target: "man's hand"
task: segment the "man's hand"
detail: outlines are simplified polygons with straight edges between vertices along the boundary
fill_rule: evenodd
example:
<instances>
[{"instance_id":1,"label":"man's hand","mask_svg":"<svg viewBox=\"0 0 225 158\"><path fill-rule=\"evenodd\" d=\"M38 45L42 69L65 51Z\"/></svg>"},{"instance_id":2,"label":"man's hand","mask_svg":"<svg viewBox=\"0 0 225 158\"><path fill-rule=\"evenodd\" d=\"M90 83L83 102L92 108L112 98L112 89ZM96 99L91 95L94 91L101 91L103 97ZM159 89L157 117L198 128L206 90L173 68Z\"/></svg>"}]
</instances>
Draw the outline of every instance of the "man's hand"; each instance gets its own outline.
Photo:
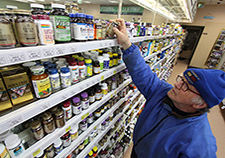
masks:
<instances>
[{"instance_id":1,"label":"man's hand","mask_svg":"<svg viewBox=\"0 0 225 158\"><path fill-rule=\"evenodd\" d=\"M116 20L119 24L118 30L117 28L113 28L113 30L117 36L118 41L122 46L124 50L128 49L131 45L131 43L127 34L127 31L124 20L122 19L116 19Z\"/></svg>"}]
</instances>

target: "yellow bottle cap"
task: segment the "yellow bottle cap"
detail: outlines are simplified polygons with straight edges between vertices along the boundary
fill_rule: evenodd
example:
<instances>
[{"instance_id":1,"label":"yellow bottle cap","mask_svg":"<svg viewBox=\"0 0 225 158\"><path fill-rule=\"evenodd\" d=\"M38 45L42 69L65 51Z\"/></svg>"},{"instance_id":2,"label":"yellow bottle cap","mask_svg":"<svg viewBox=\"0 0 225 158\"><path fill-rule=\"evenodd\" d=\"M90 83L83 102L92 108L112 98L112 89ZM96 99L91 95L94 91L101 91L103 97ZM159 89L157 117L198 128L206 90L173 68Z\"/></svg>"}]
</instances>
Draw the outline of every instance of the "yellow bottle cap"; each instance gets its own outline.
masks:
<instances>
[{"instance_id":1,"label":"yellow bottle cap","mask_svg":"<svg viewBox=\"0 0 225 158\"><path fill-rule=\"evenodd\" d=\"M111 55L113 53L111 52L106 52Z\"/></svg>"},{"instance_id":2,"label":"yellow bottle cap","mask_svg":"<svg viewBox=\"0 0 225 158\"><path fill-rule=\"evenodd\" d=\"M78 59L80 57L77 55L72 55L73 58Z\"/></svg>"},{"instance_id":3,"label":"yellow bottle cap","mask_svg":"<svg viewBox=\"0 0 225 158\"><path fill-rule=\"evenodd\" d=\"M118 55L119 54L113 53L113 56L117 57Z\"/></svg>"},{"instance_id":4,"label":"yellow bottle cap","mask_svg":"<svg viewBox=\"0 0 225 158\"><path fill-rule=\"evenodd\" d=\"M93 62L92 61L91 59L85 59L85 63L89 64Z\"/></svg>"},{"instance_id":5,"label":"yellow bottle cap","mask_svg":"<svg viewBox=\"0 0 225 158\"><path fill-rule=\"evenodd\" d=\"M93 151L96 152L97 152L98 148L97 146L94 146Z\"/></svg>"},{"instance_id":6,"label":"yellow bottle cap","mask_svg":"<svg viewBox=\"0 0 225 158\"><path fill-rule=\"evenodd\" d=\"M84 58L83 57L79 57L78 60L80 61L84 61Z\"/></svg>"},{"instance_id":7,"label":"yellow bottle cap","mask_svg":"<svg viewBox=\"0 0 225 158\"><path fill-rule=\"evenodd\" d=\"M90 151L88 155L91 156L93 155L93 151Z\"/></svg>"},{"instance_id":8,"label":"yellow bottle cap","mask_svg":"<svg viewBox=\"0 0 225 158\"><path fill-rule=\"evenodd\" d=\"M103 51L102 50L98 50L98 52L102 53Z\"/></svg>"}]
</instances>

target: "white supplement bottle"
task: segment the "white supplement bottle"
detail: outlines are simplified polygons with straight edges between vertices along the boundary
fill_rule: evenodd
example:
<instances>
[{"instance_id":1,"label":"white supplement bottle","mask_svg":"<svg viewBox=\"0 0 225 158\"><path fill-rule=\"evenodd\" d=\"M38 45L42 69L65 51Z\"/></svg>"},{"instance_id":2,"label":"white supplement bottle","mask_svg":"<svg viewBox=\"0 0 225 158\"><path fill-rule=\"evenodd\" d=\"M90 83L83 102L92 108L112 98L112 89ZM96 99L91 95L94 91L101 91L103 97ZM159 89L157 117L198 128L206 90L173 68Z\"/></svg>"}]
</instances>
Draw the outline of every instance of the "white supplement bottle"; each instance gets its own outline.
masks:
<instances>
[{"instance_id":1,"label":"white supplement bottle","mask_svg":"<svg viewBox=\"0 0 225 158\"><path fill-rule=\"evenodd\" d=\"M109 54L103 54L104 68L102 69L107 70L109 69L109 60L110 62Z\"/></svg>"},{"instance_id":2,"label":"white supplement bottle","mask_svg":"<svg viewBox=\"0 0 225 158\"><path fill-rule=\"evenodd\" d=\"M70 69L66 67L62 67L60 70L61 83L61 87L63 88L67 88L67 87L71 86L71 75L69 70Z\"/></svg>"}]
</instances>

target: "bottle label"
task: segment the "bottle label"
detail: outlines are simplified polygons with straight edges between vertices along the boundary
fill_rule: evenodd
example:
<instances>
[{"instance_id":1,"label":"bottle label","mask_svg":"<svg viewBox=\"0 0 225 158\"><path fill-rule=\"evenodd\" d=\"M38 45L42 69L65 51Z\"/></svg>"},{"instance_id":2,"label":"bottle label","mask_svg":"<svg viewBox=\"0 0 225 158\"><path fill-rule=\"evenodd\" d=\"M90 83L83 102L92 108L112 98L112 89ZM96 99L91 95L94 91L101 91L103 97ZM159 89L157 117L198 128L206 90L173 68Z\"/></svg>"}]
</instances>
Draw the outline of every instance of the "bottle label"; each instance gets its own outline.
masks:
<instances>
[{"instance_id":1,"label":"bottle label","mask_svg":"<svg viewBox=\"0 0 225 158\"><path fill-rule=\"evenodd\" d=\"M76 23L70 23L71 36L71 39L74 39L74 24Z\"/></svg>"},{"instance_id":2,"label":"bottle label","mask_svg":"<svg viewBox=\"0 0 225 158\"><path fill-rule=\"evenodd\" d=\"M109 67L113 67L113 60L112 58L109 62Z\"/></svg>"},{"instance_id":3,"label":"bottle label","mask_svg":"<svg viewBox=\"0 0 225 158\"><path fill-rule=\"evenodd\" d=\"M102 96L102 93L96 93L95 96L96 101L97 100L101 100Z\"/></svg>"},{"instance_id":4,"label":"bottle label","mask_svg":"<svg viewBox=\"0 0 225 158\"><path fill-rule=\"evenodd\" d=\"M84 79L86 76L85 67L79 67L79 75L80 79Z\"/></svg>"},{"instance_id":5,"label":"bottle label","mask_svg":"<svg viewBox=\"0 0 225 158\"><path fill-rule=\"evenodd\" d=\"M54 44L53 31L53 29L51 25L47 23L46 24L42 23L44 24L40 24L39 31L39 37L41 44Z\"/></svg>"},{"instance_id":6,"label":"bottle label","mask_svg":"<svg viewBox=\"0 0 225 158\"><path fill-rule=\"evenodd\" d=\"M88 39L87 26L85 23L75 23L74 26L74 35L76 40L87 40Z\"/></svg>"},{"instance_id":7,"label":"bottle label","mask_svg":"<svg viewBox=\"0 0 225 158\"><path fill-rule=\"evenodd\" d=\"M117 85L114 81L112 84L112 90L116 89L117 87Z\"/></svg>"},{"instance_id":8,"label":"bottle label","mask_svg":"<svg viewBox=\"0 0 225 158\"><path fill-rule=\"evenodd\" d=\"M104 60L104 70L109 69L109 60Z\"/></svg>"},{"instance_id":9,"label":"bottle label","mask_svg":"<svg viewBox=\"0 0 225 158\"><path fill-rule=\"evenodd\" d=\"M70 146L71 142L71 137L67 138L69 139L63 140L62 139L63 144L63 147L67 147Z\"/></svg>"},{"instance_id":10,"label":"bottle label","mask_svg":"<svg viewBox=\"0 0 225 158\"><path fill-rule=\"evenodd\" d=\"M63 109L64 111L64 115L66 119L70 119L72 116L72 109L70 108L66 109L68 110ZM71 106L70 105L70 107L71 107Z\"/></svg>"},{"instance_id":11,"label":"bottle label","mask_svg":"<svg viewBox=\"0 0 225 158\"><path fill-rule=\"evenodd\" d=\"M118 59L113 59L113 65L116 66L118 65Z\"/></svg>"},{"instance_id":12,"label":"bottle label","mask_svg":"<svg viewBox=\"0 0 225 158\"><path fill-rule=\"evenodd\" d=\"M16 156L16 157L21 155L23 153L24 149L24 146L23 148L22 143L21 143L16 147L14 148L9 150L9 154L13 157Z\"/></svg>"},{"instance_id":13,"label":"bottle label","mask_svg":"<svg viewBox=\"0 0 225 158\"><path fill-rule=\"evenodd\" d=\"M89 100L85 101L81 101L82 109L86 109L89 108Z\"/></svg>"},{"instance_id":14,"label":"bottle label","mask_svg":"<svg viewBox=\"0 0 225 158\"><path fill-rule=\"evenodd\" d=\"M50 79L51 85L53 90L56 90L60 88L60 81L59 76L57 77L49 77Z\"/></svg>"},{"instance_id":15,"label":"bottle label","mask_svg":"<svg viewBox=\"0 0 225 158\"><path fill-rule=\"evenodd\" d=\"M102 38L105 38L106 36L106 28L102 28Z\"/></svg>"},{"instance_id":16,"label":"bottle label","mask_svg":"<svg viewBox=\"0 0 225 158\"><path fill-rule=\"evenodd\" d=\"M16 23L16 27L19 40L20 43L26 45L26 44L29 45L29 44L34 45L38 44L38 40L36 27L34 23L28 22L23 22L21 23Z\"/></svg>"},{"instance_id":17,"label":"bottle label","mask_svg":"<svg viewBox=\"0 0 225 158\"><path fill-rule=\"evenodd\" d=\"M94 25L92 24L88 24L88 39L94 39Z\"/></svg>"},{"instance_id":18,"label":"bottle label","mask_svg":"<svg viewBox=\"0 0 225 158\"><path fill-rule=\"evenodd\" d=\"M72 79L71 77L72 80L72 83L75 83L79 81L79 72L78 65L77 67L71 68L70 69Z\"/></svg>"},{"instance_id":19,"label":"bottle label","mask_svg":"<svg viewBox=\"0 0 225 158\"><path fill-rule=\"evenodd\" d=\"M102 89L102 95L104 96L108 94L108 89Z\"/></svg>"},{"instance_id":20,"label":"bottle label","mask_svg":"<svg viewBox=\"0 0 225 158\"><path fill-rule=\"evenodd\" d=\"M78 137L78 132L77 132L73 134L71 134L71 137L72 141L76 140Z\"/></svg>"},{"instance_id":21,"label":"bottle label","mask_svg":"<svg viewBox=\"0 0 225 158\"><path fill-rule=\"evenodd\" d=\"M94 67L94 72L95 74L99 74L100 72L100 66L98 67Z\"/></svg>"},{"instance_id":22,"label":"bottle label","mask_svg":"<svg viewBox=\"0 0 225 158\"><path fill-rule=\"evenodd\" d=\"M46 97L52 93L52 91L49 77L46 78L42 80L32 80L33 85L35 93L37 98L42 98Z\"/></svg>"},{"instance_id":23,"label":"bottle label","mask_svg":"<svg viewBox=\"0 0 225 158\"><path fill-rule=\"evenodd\" d=\"M94 103L95 101L95 96L89 96L89 101L90 103Z\"/></svg>"},{"instance_id":24,"label":"bottle label","mask_svg":"<svg viewBox=\"0 0 225 158\"><path fill-rule=\"evenodd\" d=\"M70 41L71 39L70 22L70 18L65 16L50 16L50 19L53 24L54 36L55 40L60 41Z\"/></svg>"},{"instance_id":25,"label":"bottle label","mask_svg":"<svg viewBox=\"0 0 225 158\"><path fill-rule=\"evenodd\" d=\"M89 66L86 66L87 73L86 73L88 77L92 76L93 72L93 66L91 65L87 65Z\"/></svg>"},{"instance_id":26,"label":"bottle label","mask_svg":"<svg viewBox=\"0 0 225 158\"><path fill-rule=\"evenodd\" d=\"M66 76L61 76L61 86L64 88L71 86L71 79L70 75Z\"/></svg>"},{"instance_id":27,"label":"bottle label","mask_svg":"<svg viewBox=\"0 0 225 158\"><path fill-rule=\"evenodd\" d=\"M82 110L81 105L77 106L72 106L73 109L73 113L76 115L80 114Z\"/></svg>"},{"instance_id":28,"label":"bottle label","mask_svg":"<svg viewBox=\"0 0 225 158\"><path fill-rule=\"evenodd\" d=\"M0 157L3 158L10 158L10 156L6 148L5 148L3 152L1 154L0 152Z\"/></svg>"},{"instance_id":29,"label":"bottle label","mask_svg":"<svg viewBox=\"0 0 225 158\"><path fill-rule=\"evenodd\" d=\"M0 23L0 29L1 27L0 32L0 46L2 46L15 45L16 43L16 42L13 32L11 25L12 24L8 24Z\"/></svg>"},{"instance_id":30,"label":"bottle label","mask_svg":"<svg viewBox=\"0 0 225 158\"><path fill-rule=\"evenodd\" d=\"M101 64L100 62L100 71L103 71L104 65L103 61Z\"/></svg>"}]
</instances>

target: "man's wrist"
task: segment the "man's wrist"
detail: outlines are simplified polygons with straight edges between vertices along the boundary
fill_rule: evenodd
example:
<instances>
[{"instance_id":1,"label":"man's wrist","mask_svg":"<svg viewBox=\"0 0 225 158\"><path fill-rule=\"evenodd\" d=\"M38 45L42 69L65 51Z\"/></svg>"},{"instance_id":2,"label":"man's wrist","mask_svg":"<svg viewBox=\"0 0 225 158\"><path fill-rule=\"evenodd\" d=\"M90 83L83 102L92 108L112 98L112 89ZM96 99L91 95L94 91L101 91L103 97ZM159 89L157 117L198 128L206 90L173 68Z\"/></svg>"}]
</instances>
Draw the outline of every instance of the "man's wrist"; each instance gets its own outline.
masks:
<instances>
[{"instance_id":1,"label":"man's wrist","mask_svg":"<svg viewBox=\"0 0 225 158\"><path fill-rule=\"evenodd\" d=\"M123 50L125 50L129 48L132 44L130 41L127 43L122 44Z\"/></svg>"}]
</instances>

